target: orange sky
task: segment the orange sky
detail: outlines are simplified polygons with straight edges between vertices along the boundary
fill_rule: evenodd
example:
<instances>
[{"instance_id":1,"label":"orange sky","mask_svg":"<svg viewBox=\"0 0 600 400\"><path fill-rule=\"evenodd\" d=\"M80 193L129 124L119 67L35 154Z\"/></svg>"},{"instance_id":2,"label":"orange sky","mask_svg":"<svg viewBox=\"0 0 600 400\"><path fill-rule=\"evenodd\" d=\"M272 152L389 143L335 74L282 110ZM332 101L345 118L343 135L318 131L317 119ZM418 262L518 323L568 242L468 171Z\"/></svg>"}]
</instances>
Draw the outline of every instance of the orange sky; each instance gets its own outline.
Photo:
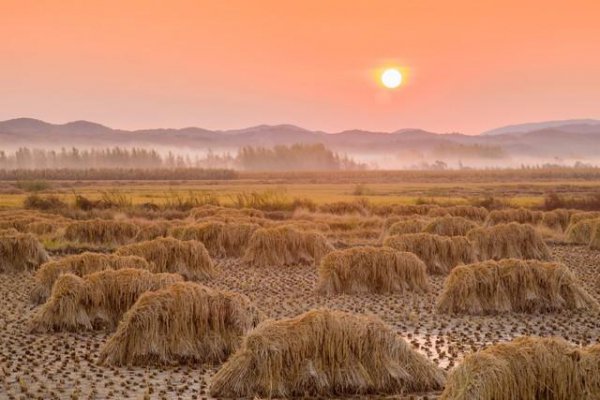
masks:
<instances>
[{"instance_id":1,"label":"orange sky","mask_svg":"<svg viewBox=\"0 0 600 400\"><path fill-rule=\"evenodd\" d=\"M371 0L238 1L66 0L0 0L0 119L28 116L55 122L85 119L123 128L200 126L215 129L237 128L260 124L288 123L328 131L357 128L390 131L410 126L441 132L458 131L472 133L510 123L585 117L600 118L600 1L586 0L557 1ZM370 71L391 62L409 69L403 87L392 92L375 84Z\"/></svg>"}]
</instances>

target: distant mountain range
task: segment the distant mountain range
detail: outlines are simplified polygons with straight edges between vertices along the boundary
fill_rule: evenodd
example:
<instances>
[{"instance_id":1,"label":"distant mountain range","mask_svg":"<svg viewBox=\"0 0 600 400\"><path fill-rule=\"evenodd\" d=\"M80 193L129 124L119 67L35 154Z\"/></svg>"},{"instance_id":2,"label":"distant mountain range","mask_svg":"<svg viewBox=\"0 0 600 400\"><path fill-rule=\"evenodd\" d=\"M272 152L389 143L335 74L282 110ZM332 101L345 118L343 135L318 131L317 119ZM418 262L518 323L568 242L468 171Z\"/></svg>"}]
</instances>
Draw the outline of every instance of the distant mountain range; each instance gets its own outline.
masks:
<instances>
[{"instance_id":1,"label":"distant mountain range","mask_svg":"<svg viewBox=\"0 0 600 400\"><path fill-rule=\"evenodd\" d=\"M514 163L565 162L578 161L595 163L600 160L600 120L578 120L554 121L507 126L485 132L480 135L467 135L456 133L442 134L416 129L405 129L392 132L373 132L361 130L352 130L335 133L308 130L292 125L263 125L235 130L216 131L193 127L178 129L149 129L132 131L113 129L97 123L85 121L76 121L63 124L53 124L31 118L19 118L0 122L0 150L12 150L24 146L32 148L57 149L64 147L149 147L186 152L205 152L210 149L215 152L234 152L243 146L258 146L269 147L299 143L311 144L320 143L337 152L346 153L358 159L376 164L398 166L438 160L479 165L504 165L508 162Z\"/></svg>"}]
</instances>

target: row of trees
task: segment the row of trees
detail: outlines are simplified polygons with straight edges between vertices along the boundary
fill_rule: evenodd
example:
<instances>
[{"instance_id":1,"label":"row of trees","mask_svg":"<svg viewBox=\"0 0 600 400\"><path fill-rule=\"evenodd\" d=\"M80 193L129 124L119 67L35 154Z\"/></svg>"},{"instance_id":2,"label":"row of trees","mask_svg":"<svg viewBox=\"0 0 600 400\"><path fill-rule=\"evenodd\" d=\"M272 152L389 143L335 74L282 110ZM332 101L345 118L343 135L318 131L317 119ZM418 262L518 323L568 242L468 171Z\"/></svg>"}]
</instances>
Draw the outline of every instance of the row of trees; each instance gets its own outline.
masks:
<instances>
[{"instance_id":1,"label":"row of trees","mask_svg":"<svg viewBox=\"0 0 600 400\"><path fill-rule=\"evenodd\" d=\"M358 163L346 156L340 156L321 144L311 145L296 144L291 146L277 146L273 148L255 147L242 147L235 157L228 153L216 154L209 150L206 155L185 155L169 152L162 154L153 149L135 148L130 149L117 147L102 149L92 149L64 148L59 151L23 148L11 153L0 151L0 170L66 169L159 169L190 168L221 169L233 169L251 171L328 170L350 170L365 169L364 165Z\"/></svg>"}]
</instances>

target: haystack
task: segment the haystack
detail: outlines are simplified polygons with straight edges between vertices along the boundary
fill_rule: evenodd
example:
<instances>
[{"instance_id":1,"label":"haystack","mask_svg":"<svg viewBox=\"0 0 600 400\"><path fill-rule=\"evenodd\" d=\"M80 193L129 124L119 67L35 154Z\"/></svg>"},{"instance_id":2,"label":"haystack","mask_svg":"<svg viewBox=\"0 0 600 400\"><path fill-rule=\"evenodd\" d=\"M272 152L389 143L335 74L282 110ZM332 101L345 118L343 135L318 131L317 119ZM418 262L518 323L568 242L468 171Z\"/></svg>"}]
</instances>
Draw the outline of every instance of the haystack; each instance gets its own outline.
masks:
<instances>
[{"instance_id":1,"label":"haystack","mask_svg":"<svg viewBox=\"0 0 600 400\"><path fill-rule=\"evenodd\" d=\"M435 234L443 236L464 236L472 229L478 227L477 223L463 217L445 216L436 219L432 221L423 228L423 232Z\"/></svg>"},{"instance_id":2,"label":"haystack","mask_svg":"<svg viewBox=\"0 0 600 400\"><path fill-rule=\"evenodd\" d=\"M561 232L565 231L568 227L571 213L569 210L563 209L556 209L556 210L545 212L543 214L541 224L547 228Z\"/></svg>"},{"instance_id":3,"label":"haystack","mask_svg":"<svg viewBox=\"0 0 600 400\"><path fill-rule=\"evenodd\" d=\"M591 235L591 239L589 245L590 249L595 250L600 250L600 224L597 224L594 228L594 229Z\"/></svg>"},{"instance_id":4,"label":"haystack","mask_svg":"<svg viewBox=\"0 0 600 400\"><path fill-rule=\"evenodd\" d=\"M422 232L427 225L427 221L423 219L416 219L412 219L402 220L394 223L387 229L385 233L390 236L395 235L414 233L418 233Z\"/></svg>"},{"instance_id":5,"label":"haystack","mask_svg":"<svg viewBox=\"0 0 600 400\"><path fill-rule=\"evenodd\" d=\"M320 292L326 294L349 293L388 293L410 291L423 292L428 289L427 267L414 253L402 252L386 247L355 247L347 249L334 251L325 256L319 266L319 277L318 284Z\"/></svg>"},{"instance_id":6,"label":"haystack","mask_svg":"<svg viewBox=\"0 0 600 400\"><path fill-rule=\"evenodd\" d=\"M100 356L100 363L123 365L167 364L191 361L203 363L221 363L233 352L239 348L243 336L260 322L262 315L246 296L233 292L214 290L200 284L189 282L182 282L157 291L144 293L124 316L115 333L102 348Z\"/></svg>"},{"instance_id":7,"label":"haystack","mask_svg":"<svg viewBox=\"0 0 600 400\"><path fill-rule=\"evenodd\" d=\"M109 220L95 219L96 220L80 221L74 222L67 225L64 236L67 240L87 243L104 244L124 244L130 242L135 238L139 231L139 226L130 222Z\"/></svg>"},{"instance_id":8,"label":"haystack","mask_svg":"<svg viewBox=\"0 0 600 400\"><path fill-rule=\"evenodd\" d=\"M544 214L540 211L533 211L523 208L516 209L511 209L495 210L490 212L486 220L486 225L489 226L514 222L522 224L528 224L535 225L541 222Z\"/></svg>"},{"instance_id":9,"label":"haystack","mask_svg":"<svg viewBox=\"0 0 600 400\"><path fill-rule=\"evenodd\" d=\"M585 347L575 347L561 338L520 337L510 342L494 345L466 357L463 362L451 371L444 391L439 400L533 400L546 399L550 400L595 399L600 398L600 345Z\"/></svg>"},{"instance_id":10,"label":"haystack","mask_svg":"<svg viewBox=\"0 0 600 400\"><path fill-rule=\"evenodd\" d=\"M3 231L0 235L0 273L9 273L29 271L34 270L40 265L48 260L48 255L42 245L35 236L31 234L16 233L13 229Z\"/></svg>"},{"instance_id":11,"label":"haystack","mask_svg":"<svg viewBox=\"0 0 600 400\"><path fill-rule=\"evenodd\" d=\"M173 224L164 220L159 222L154 222L150 223L140 224L140 228L138 232L135 237L136 242L152 240L158 238L163 237L167 237L169 234L169 230Z\"/></svg>"},{"instance_id":12,"label":"haystack","mask_svg":"<svg viewBox=\"0 0 600 400\"><path fill-rule=\"evenodd\" d=\"M425 262L429 274L446 274L453 268L458 265L471 263L476 261L475 254L471 243L465 236L455 236L449 237L426 233L417 233L392 236L388 238L384 241L384 245L402 251L412 252Z\"/></svg>"},{"instance_id":13,"label":"haystack","mask_svg":"<svg viewBox=\"0 0 600 400\"><path fill-rule=\"evenodd\" d=\"M592 239L592 235L600 224L600 218L596 218L594 219L582 219L577 222L571 223L568 227L566 233L566 238L568 242L576 244L580 244L589 245Z\"/></svg>"},{"instance_id":14,"label":"haystack","mask_svg":"<svg viewBox=\"0 0 600 400\"><path fill-rule=\"evenodd\" d=\"M210 390L212 396L232 398L249 397L291 397L320 396L327 397L360 394L399 394L418 391L440 390L444 383L444 372L416 351L378 318L328 310L313 310L293 318L265 321L247 335L241 347L221 368L213 378Z\"/></svg>"},{"instance_id":15,"label":"haystack","mask_svg":"<svg viewBox=\"0 0 600 400\"><path fill-rule=\"evenodd\" d=\"M442 313L491 314L506 312L522 312L526 313L553 312L563 310L590 309L599 310L598 302L584 290L575 275L565 266L561 264L531 260L506 259L499 261L487 261L455 268L445 280L444 288L438 299L437 310Z\"/></svg>"},{"instance_id":16,"label":"haystack","mask_svg":"<svg viewBox=\"0 0 600 400\"><path fill-rule=\"evenodd\" d=\"M260 226L256 224L242 223L225 223L212 221L176 228L172 230L173 237L183 240L196 240L202 243L207 249L211 257L239 257L243 254L252 235Z\"/></svg>"},{"instance_id":17,"label":"haystack","mask_svg":"<svg viewBox=\"0 0 600 400\"><path fill-rule=\"evenodd\" d=\"M38 270L35 275L35 285L31 293L31 298L34 303L39 304L45 302L50 295L54 282L63 274L70 273L81 277L88 274L108 269L135 268L150 269L150 265L145 259L135 256L123 256L86 252L81 254L68 256L61 259L44 263Z\"/></svg>"},{"instance_id":18,"label":"haystack","mask_svg":"<svg viewBox=\"0 0 600 400\"><path fill-rule=\"evenodd\" d=\"M44 332L65 330L74 331L82 329L92 330L96 327L105 327L114 328L125 312L135 303L139 296L145 292L160 289L184 279L178 274L161 273L157 274L141 269L126 268L115 270L106 270L79 277L73 274L65 274L60 276L53 286L51 295L48 301L42 305L31 321L30 328L32 332Z\"/></svg>"},{"instance_id":19,"label":"haystack","mask_svg":"<svg viewBox=\"0 0 600 400\"><path fill-rule=\"evenodd\" d=\"M479 260L486 260L491 259L498 260L506 258L534 259L541 260L551 260L552 256L548 247L543 240L541 236L531 225L514 223L501 224L490 227L472 229L467 236L475 247Z\"/></svg>"},{"instance_id":20,"label":"haystack","mask_svg":"<svg viewBox=\"0 0 600 400\"><path fill-rule=\"evenodd\" d=\"M165 272L178 273L190 280L206 280L214 277L216 271L212 260L208 252L203 244L195 240L183 241L174 238L168 237L128 245L119 248L115 254L123 256L138 256L144 258L152 265L151 269L155 272Z\"/></svg>"},{"instance_id":21,"label":"haystack","mask_svg":"<svg viewBox=\"0 0 600 400\"><path fill-rule=\"evenodd\" d=\"M596 219L600 218L600 212L598 211L589 211L587 212L576 212L572 213L570 217L569 224L572 225L576 224L578 222L589 219Z\"/></svg>"},{"instance_id":22,"label":"haystack","mask_svg":"<svg viewBox=\"0 0 600 400\"><path fill-rule=\"evenodd\" d=\"M429 211L428 215L434 217L442 217L446 216L461 217L480 223L484 222L490 212L486 208L482 207L469 206L463 205L458 206L444 207L434 208Z\"/></svg>"},{"instance_id":23,"label":"haystack","mask_svg":"<svg viewBox=\"0 0 600 400\"><path fill-rule=\"evenodd\" d=\"M250 265L262 267L271 266L293 265L304 264L311 265L319 263L321 258L333 250L333 246L329 243L325 237L318 233L307 231L301 231L288 226L272 228L262 228L255 231L249 242L243 258L244 262Z\"/></svg>"},{"instance_id":24,"label":"haystack","mask_svg":"<svg viewBox=\"0 0 600 400\"><path fill-rule=\"evenodd\" d=\"M207 205L195 208L190 211L190 215L193 219L198 220L209 218L225 219L230 218L236 219L237 218L249 218L264 219L265 217L264 213L260 210L249 208L234 208L210 205Z\"/></svg>"}]
</instances>

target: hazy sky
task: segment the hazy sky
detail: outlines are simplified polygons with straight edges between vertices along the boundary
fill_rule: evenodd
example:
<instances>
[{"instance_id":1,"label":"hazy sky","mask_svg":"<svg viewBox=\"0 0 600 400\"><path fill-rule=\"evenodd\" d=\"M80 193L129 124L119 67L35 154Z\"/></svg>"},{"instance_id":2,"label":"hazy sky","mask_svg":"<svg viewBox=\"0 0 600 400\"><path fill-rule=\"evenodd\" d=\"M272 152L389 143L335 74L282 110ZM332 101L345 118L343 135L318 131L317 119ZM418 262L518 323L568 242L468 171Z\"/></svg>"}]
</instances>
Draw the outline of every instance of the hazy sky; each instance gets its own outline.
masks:
<instances>
[{"instance_id":1,"label":"hazy sky","mask_svg":"<svg viewBox=\"0 0 600 400\"><path fill-rule=\"evenodd\" d=\"M146 0L0 0L0 119L28 116L60 123L84 118L120 128L172 127L198 126L214 129L237 128L260 124L288 123L328 131L358 128L389 131L413 126L435 131L475 133L509 123L585 117L600 118L600 0L543 1L433 0L275 0L156 1ZM373 70L389 64L401 66L406 72L404 85L393 91L383 89L374 79Z\"/></svg>"}]
</instances>

